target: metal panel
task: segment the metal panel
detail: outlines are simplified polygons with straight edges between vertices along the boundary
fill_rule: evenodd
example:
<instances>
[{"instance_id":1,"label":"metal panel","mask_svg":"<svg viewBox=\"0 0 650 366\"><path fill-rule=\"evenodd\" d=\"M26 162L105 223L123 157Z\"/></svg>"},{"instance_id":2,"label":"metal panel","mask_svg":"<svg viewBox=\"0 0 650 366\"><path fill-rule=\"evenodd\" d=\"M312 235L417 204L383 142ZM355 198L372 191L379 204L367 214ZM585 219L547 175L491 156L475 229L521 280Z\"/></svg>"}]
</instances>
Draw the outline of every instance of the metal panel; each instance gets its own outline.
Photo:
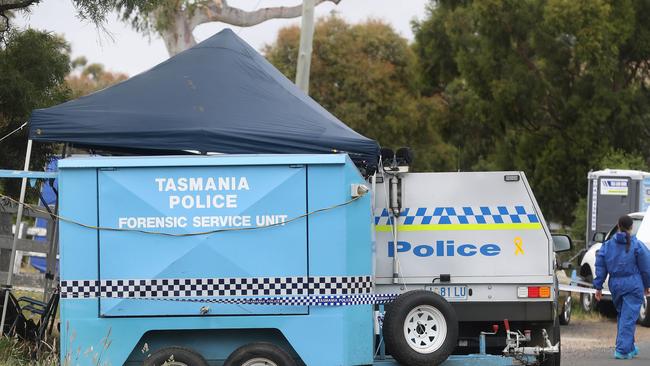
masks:
<instances>
[{"instance_id":1,"label":"metal panel","mask_svg":"<svg viewBox=\"0 0 650 366\"><path fill-rule=\"evenodd\" d=\"M496 319L507 319L511 321L547 321L553 318L553 303L549 302L523 302L505 302L495 303L487 302L465 303L453 303L453 306L459 319L466 321L493 321Z\"/></svg>"},{"instance_id":2,"label":"metal panel","mask_svg":"<svg viewBox=\"0 0 650 366\"><path fill-rule=\"evenodd\" d=\"M645 212L650 206L650 178L644 178L640 183L639 203L639 207L638 211Z\"/></svg>"},{"instance_id":3,"label":"metal panel","mask_svg":"<svg viewBox=\"0 0 650 366\"><path fill-rule=\"evenodd\" d=\"M86 350L74 362L80 365L95 365L98 356L105 364L122 365L132 351L143 352L137 342L149 331L177 332L205 330L213 334L238 330L254 335L255 329L278 329L308 366L372 365L373 347L372 306L312 306L306 315L294 315L308 309L279 306L237 307L238 315L214 316L220 314L233 314L213 304L198 304L193 308L180 308L174 302L131 300L146 305L139 309L124 301L109 309L109 303L102 304L109 315L100 316L100 298L95 296L86 298L61 298L61 339L61 359L80 350ZM350 199L350 184L363 182L351 161L309 167L309 187L305 186L302 166L258 166L255 159L249 159L250 170L264 172L257 177L264 179L263 187L249 179L251 191L241 197L257 194L251 201L259 200L260 205L251 205L241 211L272 213L278 209L287 214L305 212L297 207L308 189L309 211L343 203ZM370 275L370 239L370 199L369 195L342 207L309 216L309 235L317 241L309 242L310 276L343 276ZM125 193L118 198L103 195L97 208L98 193L104 193L97 187L96 176L113 177L128 168L112 171L73 167L61 169L61 203L62 215L88 225L97 226L97 213L104 210L106 205L119 206L128 215L157 212L162 204L155 199L160 193L148 186L154 167L133 169L143 173L125 187L114 181L110 183L115 191ZM239 233L225 233L192 239L198 245L221 237L223 246L240 247L243 255L255 257L255 265L245 269L252 276L305 273L304 237L298 238L293 230L281 233L283 241L278 241L274 231L295 228L305 229L305 222L300 219L283 227L249 232L248 243L239 246ZM120 234L109 244L113 246L112 260L102 260L102 279L112 271L116 277L143 275L139 278L151 278L145 272L159 265L170 243L187 243L142 234L110 233L102 232L102 246L107 235ZM98 280L99 240L97 230L62 221L61 226L61 265L62 281ZM212 277L231 272L227 262L211 259L221 248L203 251L204 256L185 268L184 276L200 273ZM213 175L219 175L222 170L232 168L218 166L213 168L169 167L165 158L159 158L157 171L166 177L177 171L187 172L205 168ZM229 355L235 348L211 344L202 339L196 350L204 355L218 347ZM160 303L180 315L190 314L195 316L158 316ZM304 335L312 333L318 330L318 339L327 340L327 352L323 352L322 343ZM210 312L203 316L196 316L201 305L210 306ZM234 338L230 343L231 347L242 345L247 339ZM137 309L155 316L114 316L134 314ZM298 164L317 159L306 156L294 160ZM115 222L106 221L109 217L102 217L102 226L116 226ZM126 158L135 167L139 166L138 158ZM153 247L156 252L141 250L143 246ZM150 343L149 353L156 351L155 345ZM279 309L273 314L265 314L273 309ZM136 187L149 187L147 192ZM135 210L132 206L144 205ZM299 171L292 177L290 172ZM271 248L277 249L268 255Z\"/></svg>"},{"instance_id":4,"label":"metal panel","mask_svg":"<svg viewBox=\"0 0 650 366\"><path fill-rule=\"evenodd\" d=\"M587 247L594 245L593 237L595 233L600 232L608 233L621 215L641 211L646 211L650 203L650 173L641 171L605 169L601 171L589 172L588 177L589 187L587 199L588 203L588 210L586 239Z\"/></svg>"},{"instance_id":5,"label":"metal panel","mask_svg":"<svg viewBox=\"0 0 650 366\"><path fill-rule=\"evenodd\" d=\"M637 207L638 197L637 192L635 192L636 185L633 184L634 181L629 177L623 176L602 176L598 178L598 197L595 232L603 232L607 233L617 222L620 216L636 211Z\"/></svg>"},{"instance_id":6,"label":"metal panel","mask_svg":"<svg viewBox=\"0 0 650 366\"><path fill-rule=\"evenodd\" d=\"M587 226L585 242L587 247L588 247L594 244L593 239L594 234L597 230L598 206L598 178L588 178L587 218Z\"/></svg>"},{"instance_id":7,"label":"metal panel","mask_svg":"<svg viewBox=\"0 0 650 366\"><path fill-rule=\"evenodd\" d=\"M127 168L99 170L99 222L102 227L123 228L177 234L186 234L226 228L246 228L267 225L306 214L306 178L304 166L259 166L255 167L231 166L227 167L207 167L147 168L143 169ZM133 232L100 231L99 258L100 280L173 279L183 286L185 280L198 279L285 277L307 275L307 254L306 219L300 219L289 224L265 229L223 232L209 235L174 237ZM162 300L120 299L102 297L100 301L100 315L105 316L198 315L203 304ZM305 314L307 307L284 307L227 305L211 305L207 315L272 314ZM191 289L190 284L181 289Z\"/></svg>"},{"instance_id":8,"label":"metal panel","mask_svg":"<svg viewBox=\"0 0 650 366\"><path fill-rule=\"evenodd\" d=\"M158 167L162 165L167 167L186 166L245 166L308 164L312 165L331 164L341 165L346 163L347 155L343 154L310 155L292 154L248 154L236 155L225 154L221 155L186 155L182 156L108 157L86 156L77 156L60 160L58 168L112 168L135 167Z\"/></svg>"},{"instance_id":9,"label":"metal panel","mask_svg":"<svg viewBox=\"0 0 650 366\"><path fill-rule=\"evenodd\" d=\"M392 267L393 255L397 252L400 268L400 275L407 281L411 279L426 279L426 283L436 280L441 274L450 274L452 283L474 282L479 279L485 283L493 282L497 278L512 278L513 282L521 283L538 276L552 278L551 243L541 214L520 173L496 172L475 173L409 173L402 176L402 211L399 221L398 245L395 246L387 211L385 196L389 189L378 183L375 216L377 231L377 271L378 283L385 283L392 280ZM505 175L520 177L515 181L506 181Z\"/></svg>"}]
</instances>

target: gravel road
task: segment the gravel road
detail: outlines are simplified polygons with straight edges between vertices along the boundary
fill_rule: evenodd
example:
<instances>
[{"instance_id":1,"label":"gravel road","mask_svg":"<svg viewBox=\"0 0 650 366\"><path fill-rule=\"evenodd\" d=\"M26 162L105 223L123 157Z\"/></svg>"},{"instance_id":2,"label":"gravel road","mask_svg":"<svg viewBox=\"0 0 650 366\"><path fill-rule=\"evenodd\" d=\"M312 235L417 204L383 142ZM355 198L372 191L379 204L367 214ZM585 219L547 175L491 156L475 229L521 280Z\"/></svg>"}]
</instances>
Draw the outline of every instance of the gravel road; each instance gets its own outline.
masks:
<instances>
[{"instance_id":1,"label":"gravel road","mask_svg":"<svg viewBox=\"0 0 650 366\"><path fill-rule=\"evenodd\" d=\"M566 366L602 366L614 365L629 366L650 366L650 328L637 326L636 335L636 342L640 349L640 355L632 360L615 360L613 356L616 333L616 319L588 320L577 320L573 319L569 325L561 327L562 347L562 364Z\"/></svg>"}]
</instances>

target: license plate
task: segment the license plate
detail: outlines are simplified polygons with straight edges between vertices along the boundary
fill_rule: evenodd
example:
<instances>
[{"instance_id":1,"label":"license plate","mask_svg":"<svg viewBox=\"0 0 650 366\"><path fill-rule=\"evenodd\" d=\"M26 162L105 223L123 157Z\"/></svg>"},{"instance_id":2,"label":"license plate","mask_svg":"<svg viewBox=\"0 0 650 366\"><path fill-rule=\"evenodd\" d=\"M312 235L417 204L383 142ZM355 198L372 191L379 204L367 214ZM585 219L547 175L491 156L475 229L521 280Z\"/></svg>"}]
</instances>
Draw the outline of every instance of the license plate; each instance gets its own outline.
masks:
<instances>
[{"instance_id":1,"label":"license plate","mask_svg":"<svg viewBox=\"0 0 650 366\"><path fill-rule=\"evenodd\" d=\"M453 285L451 286L434 286L430 287L430 290L438 294L448 300L467 300L467 286Z\"/></svg>"}]
</instances>

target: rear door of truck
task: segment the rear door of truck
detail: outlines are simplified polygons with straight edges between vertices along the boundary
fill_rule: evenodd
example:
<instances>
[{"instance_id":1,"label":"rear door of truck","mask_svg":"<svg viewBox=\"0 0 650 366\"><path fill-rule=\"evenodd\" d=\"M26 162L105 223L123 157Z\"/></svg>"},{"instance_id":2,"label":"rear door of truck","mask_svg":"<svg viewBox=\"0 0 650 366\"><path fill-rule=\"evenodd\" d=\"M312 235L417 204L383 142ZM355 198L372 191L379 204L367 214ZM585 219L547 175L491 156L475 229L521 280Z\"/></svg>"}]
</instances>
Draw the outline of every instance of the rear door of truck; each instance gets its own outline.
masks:
<instances>
[{"instance_id":1,"label":"rear door of truck","mask_svg":"<svg viewBox=\"0 0 650 366\"><path fill-rule=\"evenodd\" d=\"M611 227L612 223L616 223L619 217L626 214L637 211L639 199L637 196L638 189L634 189L633 182L630 177L618 176L602 176L598 178L597 186L598 184L597 211L594 216L597 217L597 226L596 231L607 233Z\"/></svg>"},{"instance_id":2,"label":"rear door of truck","mask_svg":"<svg viewBox=\"0 0 650 366\"><path fill-rule=\"evenodd\" d=\"M441 274L450 274L453 283L552 283L552 252L550 236L536 202L523 174L518 172L469 172L465 173L409 173L402 176L401 185L401 214L398 221L398 242L395 246L387 205L388 184L377 184L375 204L377 282L387 284L392 282L393 256L398 255L401 282L431 284L439 280ZM505 298L516 299L516 291Z\"/></svg>"}]
</instances>

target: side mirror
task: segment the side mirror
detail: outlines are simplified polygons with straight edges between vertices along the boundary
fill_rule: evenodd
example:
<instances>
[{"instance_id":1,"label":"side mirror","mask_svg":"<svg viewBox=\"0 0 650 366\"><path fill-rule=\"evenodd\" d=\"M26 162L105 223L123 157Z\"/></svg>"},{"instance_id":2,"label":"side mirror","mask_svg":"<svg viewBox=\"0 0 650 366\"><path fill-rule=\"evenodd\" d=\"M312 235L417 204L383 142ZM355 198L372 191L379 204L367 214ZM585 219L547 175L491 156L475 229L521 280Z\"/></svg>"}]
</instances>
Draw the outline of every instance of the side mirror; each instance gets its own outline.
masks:
<instances>
[{"instance_id":1,"label":"side mirror","mask_svg":"<svg viewBox=\"0 0 650 366\"><path fill-rule=\"evenodd\" d=\"M572 246L572 242L570 237L568 235L560 234L554 234L552 235L554 247L554 252L559 253L559 252L563 252L571 250Z\"/></svg>"},{"instance_id":2,"label":"side mirror","mask_svg":"<svg viewBox=\"0 0 650 366\"><path fill-rule=\"evenodd\" d=\"M593 242L597 242L601 243L605 241L606 233L602 232L596 232L595 234L594 232L593 239L592 237Z\"/></svg>"}]
</instances>

